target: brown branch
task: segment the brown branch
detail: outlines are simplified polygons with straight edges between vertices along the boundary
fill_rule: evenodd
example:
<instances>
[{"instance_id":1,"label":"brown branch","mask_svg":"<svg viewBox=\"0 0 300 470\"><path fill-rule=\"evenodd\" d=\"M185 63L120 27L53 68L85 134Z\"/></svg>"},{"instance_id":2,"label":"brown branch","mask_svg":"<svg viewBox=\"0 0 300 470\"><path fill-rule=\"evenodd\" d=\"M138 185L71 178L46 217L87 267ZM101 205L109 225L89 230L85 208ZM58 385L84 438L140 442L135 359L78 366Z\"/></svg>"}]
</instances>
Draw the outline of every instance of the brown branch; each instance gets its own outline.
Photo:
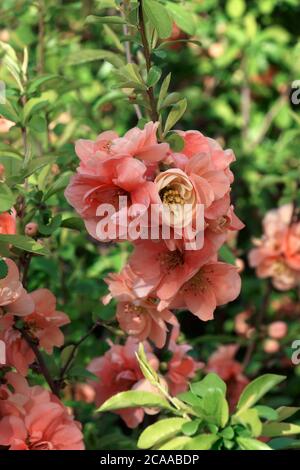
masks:
<instances>
[{"instance_id":1,"label":"brown branch","mask_svg":"<svg viewBox=\"0 0 300 470\"><path fill-rule=\"evenodd\" d=\"M139 29L141 37L146 65L147 72L149 72L151 67L151 55L147 38L146 34L144 17L142 0L140 0L139 5ZM153 87L149 87L147 90L147 93L151 110L150 115L153 122L158 121L159 117L157 111L156 104Z\"/></svg>"},{"instance_id":2,"label":"brown branch","mask_svg":"<svg viewBox=\"0 0 300 470\"><path fill-rule=\"evenodd\" d=\"M99 325L97 321L89 330L80 340L75 343L73 348L63 368L61 369L58 381L57 381L59 389L60 389L64 381L65 376L69 369L75 357L77 351L79 347L93 332Z\"/></svg>"},{"instance_id":3,"label":"brown branch","mask_svg":"<svg viewBox=\"0 0 300 470\"><path fill-rule=\"evenodd\" d=\"M45 362L37 343L35 339L34 339L29 335L25 329L19 329L19 330L22 336L30 347L34 353L41 373L42 373L52 392L54 394L59 398L60 396L59 391L60 389L53 379Z\"/></svg>"}]
</instances>

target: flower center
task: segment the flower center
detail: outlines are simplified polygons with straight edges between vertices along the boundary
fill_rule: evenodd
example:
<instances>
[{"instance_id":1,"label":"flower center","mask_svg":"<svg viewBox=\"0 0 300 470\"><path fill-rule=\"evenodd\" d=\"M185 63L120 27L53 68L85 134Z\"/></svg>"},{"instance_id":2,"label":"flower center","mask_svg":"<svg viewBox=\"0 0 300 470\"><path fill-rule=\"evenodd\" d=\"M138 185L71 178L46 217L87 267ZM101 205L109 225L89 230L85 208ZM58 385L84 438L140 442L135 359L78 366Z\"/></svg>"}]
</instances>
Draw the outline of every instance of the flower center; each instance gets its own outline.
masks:
<instances>
[{"instance_id":1,"label":"flower center","mask_svg":"<svg viewBox=\"0 0 300 470\"><path fill-rule=\"evenodd\" d=\"M164 204L168 205L175 204L179 204L183 205L185 203L184 199L181 195L177 189L173 189L171 186L167 186L167 187L162 189L159 194L163 203Z\"/></svg>"},{"instance_id":2,"label":"flower center","mask_svg":"<svg viewBox=\"0 0 300 470\"><path fill-rule=\"evenodd\" d=\"M160 262L162 266L163 266L169 271L173 270L179 266L183 266L184 264L184 257L183 253L178 250L174 250L166 253L161 254L160 258Z\"/></svg>"}]
</instances>

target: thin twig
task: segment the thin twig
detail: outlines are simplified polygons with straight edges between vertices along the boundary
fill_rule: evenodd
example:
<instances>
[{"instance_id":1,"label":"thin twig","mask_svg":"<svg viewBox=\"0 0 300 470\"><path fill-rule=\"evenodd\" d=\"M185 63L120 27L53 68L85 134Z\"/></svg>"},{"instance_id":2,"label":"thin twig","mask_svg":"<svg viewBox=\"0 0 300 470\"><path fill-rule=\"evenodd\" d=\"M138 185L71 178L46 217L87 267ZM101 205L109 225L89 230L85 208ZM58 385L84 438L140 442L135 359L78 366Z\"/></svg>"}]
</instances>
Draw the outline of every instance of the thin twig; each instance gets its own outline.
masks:
<instances>
[{"instance_id":1,"label":"thin twig","mask_svg":"<svg viewBox=\"0 0 300 470\"><path fill-rule=\"evenodd\" d=\"M97 321L90 329L80 340L75 343L73 348L63 368L61 369L58 381L58 384L59 388L60 388L64 380L65 376L71 365L76 354L77 350L82 343L88 338L99 325Z\"/></svg>"},{"instance_id":2,"label":"thin twig","mask_svg":"<svg viewBox=\"0 0 300 470\"><path fill-rule=\"evenodd\" d=\"M58 397L60 396L59 391L60 390L58 386L52 378L43 357L35 340L28 334L26 330L22 329L19 330L22 336L30 347L34 353L40 370L49 386L53 394L54 394Z\"/></svg>"},{"instance_id":3,"label":"thin twig","mask_svg":"<svg viewBox=\"0 0 300 470\"><path fill-rule=\"evenodd\" d=\"M151 55L147 38L144 19L143 8L142 0L140 0L139 5L139 29L141 37L146 65L147 72L149 73L151 66ZM154 122L158 121L159 118L156 107L156 102L155 100L153 87L149 87L147 90L147 93L151 110L150 113L152 121Z\"/></svg>"},{"instance_id":4,"label":"thin twig","mask_svg":"<svg viewBox=\"0 0 300 470\"><path fill-rule=\"evenodd\" d=\"M124 45L125 49L126 60L128 64L133 63L133 62L130 45L129 41L125 41ZM140 108L138 104L133 104L136 115L139 120L143 118L142 113ZM127 24L124 24L123 27L123 32L126 37L127 37L129 33ZM121 15L124 17L124 14Z\"/></svg>"}]
</instances>

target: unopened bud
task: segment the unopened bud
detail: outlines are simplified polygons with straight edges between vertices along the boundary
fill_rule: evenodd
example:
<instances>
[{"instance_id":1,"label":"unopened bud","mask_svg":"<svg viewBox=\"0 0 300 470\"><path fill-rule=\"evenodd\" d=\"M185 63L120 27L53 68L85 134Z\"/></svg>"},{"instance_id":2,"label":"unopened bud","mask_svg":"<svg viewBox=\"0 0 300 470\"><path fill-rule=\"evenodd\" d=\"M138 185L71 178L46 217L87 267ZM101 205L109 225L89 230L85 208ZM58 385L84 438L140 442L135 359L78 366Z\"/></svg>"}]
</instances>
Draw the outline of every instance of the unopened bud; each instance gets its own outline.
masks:
<instances>
[{"instance_id":1,"label":"unopened bud","mask_svg":"<svg viewBox=\"0 0 300 470\"><path fill-rule=\"evenodd\" d=\"M25 233L26 235L31 237L35 236L38 232L38 225L32 221L25 226Z\"/></svg>"}]
</instances>

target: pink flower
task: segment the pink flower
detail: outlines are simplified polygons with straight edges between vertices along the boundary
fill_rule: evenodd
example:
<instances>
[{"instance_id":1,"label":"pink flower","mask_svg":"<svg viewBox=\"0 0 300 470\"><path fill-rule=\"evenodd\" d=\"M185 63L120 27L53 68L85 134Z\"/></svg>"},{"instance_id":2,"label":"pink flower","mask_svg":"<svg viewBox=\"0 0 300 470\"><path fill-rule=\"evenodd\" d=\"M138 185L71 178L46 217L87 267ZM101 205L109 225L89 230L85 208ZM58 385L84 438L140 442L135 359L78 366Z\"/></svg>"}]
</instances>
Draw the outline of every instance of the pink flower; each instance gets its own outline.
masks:
<instances>
[{"instance_id":1,"label":"pink flower","mask_svg":"<svg viewBox=\"0 0 300 470\"><path fill-rule=\"evenodd\" d=\"M204 263L214 255L219 247L220 239L215 234L214 237L208 235L205 239L205 244L201 250L185 250L181 242L181 247L170 251L167 246L162 240L158 242L145 240L146 241L138 241L135 245L135 249L129 260L129 264L137 279L133 286L133 290L138 297L145 297L151 292L155 291L155 295L162 300L170 301L186 281L193 277Z\"/></svg>"},{"instance_id":2,"label":"pink flower","mask_svg":"<svg viewBox=\"0 0 300 470\"><path fill-rule=\"evenodd\" d=\"M300 284L300 244L299 240L300 230L300 223L291 223L292 220L293 208L292 204L288 204L276 209L272 210L267 213L263 220L264 234L261 240L253 240L256 247L249 252L249 260L250 266L256 268L256 273L258 277L264 278L271 277L273 285L280 290L288 290L295 287Z\"/></svg>"},{"instance_id":3,"label":"pink flower","mask_svg":"<svg viewBox=\"0 0 300 470\"><path fill-rule=\"evenodd\" d=\"M220 262L212 262L202 266L198 272L179 288L177 295L170 301L166 300L160 303L159 309L168 306L171 308L186 308L204 321L213 319L213 313L217 306L225 304L235 299L240 294L241 282L240 277L235 266Z\"/></svg>"},{"instance_id":4,"label":"pink flower","mask_svg":"<svg viewBox=\"0 0 300 470\"><path fill-rule=\"evenodd\" d=\"M110 349L101 357L93 359L87 369L99 378L99 382L92 381L90 385L94 387L96 394L96 406L99 406L112 396L120 392L137 388L139 383L145 379L141 371L135 354L137 350L137 342L129 337L124 346L112 344ZM144 415L144 410L140 408L129 409L121 410L117 412L125 422L128 427L133 428L143 421ZM147 357L152 367L158 371L158 361L148 348Z\"/></svg>"},{"instance_id":5,"label":"pink flower","mask_svg":"<svg viewBox=\"0 0 300 470\"><path fill-rule=\"evenodd\" d=\"M0 133L8 133L11 128L11 127L15 126L15 122L9 120L1 116L0 117Z\"/></svg>"},{"instance_id":6,"label":"pink flower","mask_svg":"<svg viewBox=\"0 0 300 470\"><path fill-rule=\"evenodd\" d=\"M14 324L14 316L10 314L2 315L0 311L0 339L5 343L6 357L6 365L15 368L18 372L24 376L28 373L28 367L34 362L35 356L32 350L26 341L22 337L20 332L13 328Z\"/></svg>"},{"instance_id":7,"label":"pink flower","mask_svg":"<svg viewBox=\"0 0 300 470\"><path fill-rule=\"evenodd\" d=\"M7 447L11 450L84 450L83 437L78 423L72 419L67 410L61 402L49 392L39 386L29 387L25 379L14 373L8 373L6 376L9 386L3 385L0 389L0 445Z\"/></svg>"},{"instance_id":8,"label":"pink flower","mask_svg":"<svg viewBox=\"0 0 300 470\"><path fill-rule=\"evenodd\" d=\"M268 327L268 334L271 338L276 339L280 339L284 337L287 334L288 328L286 323L282 321L275 321L277 322L272 322Z\"/></svg>"},{"instance_id":9,"label":"pink flower","mask_svg":"<svg viewBox=\"0 0 300 470\"><path fill-rule=\"evenodd\" d=\"M26 291L23 287L20 280L18 267L16 265L12 260L8 258L3 258L8 267L8 273L6 277L0 280L0 307L5 307L6 310L15 315L21 316L30 314L33 309L33 303Z\"/></svg>"},{"instance_id":10,"label":"pink flower","mask_svg":"<svg viewBox=\"0 0 300 470\"><path fill-rule=\"evenodd\" d=\"M206 372L213 372L219 375L227 384L227 394L231 411L233 411L241 393L245 387L249 382L248 378L243 375L243 366L236 360L234 358L238 349L238 345L227 345L225 346L220 346L210 357L206 367Z\"/></svg>"},{"instance_id":11,"label":"pink flower","mask_svg":"<svg viewBox=\"0 0 300 470\"><path fill-rule=\"evenodd\" d=\"M113 140L111 146L111 151L116 154L125 153L150 163L153 162L157 162L163 160L166 156L169 150L169 145L166 143L158 143L156 135L159 123L148 122L142 130L136 127L130 130L121 138Z\"/></svg>"},{"instance_id":12,"label":"pink flower","mask_svg":"<svg viewBox=\"0 0 300 470\"><path fill-rule=\"evenodd\" d=\"M150 338L158 348L162 348L165 344L168 328L166 323L176 325L177 321L172 312L166 309L160 312L157 309L158 303L154 297L148 297L141 299L136 296L133 290L133 286L137 279L129 266L126 266L120 274L111 274L106 280L110 290L111 294L105 297L105 304L113 297L119 300L117 307L117 319L122 329L129 335L140 341Z\"/></svg>"},{"instance_id":13,"label":"pink flower","mask_svg":"<svg viewBox=\"0 0 300 470\"><path fill-rule=\"evenodd\" d=\"M15 234L16 232L16 213L14 209L12 209L11 212L4 212L0 214L0 234L6 235L7 234Z\"/></svg>"},{"instance_id":14,"label":"pink flower","mask_svg":"<svg viewBox=\"0 0 300 470\"><path fill-rule=\"evenodd\" d=\"M99 238L103 241L111 239L122 238L124 227L120 221L123 217L124 225L126 225L128 218L125 211L130 211L131 204L142 204L147 209L151 202L155 202L157 196L154 183L147 181L145 176L147 169L145 165L140 161L128 156L115 156L100 162L88 172L86 168L90 162L87 160L85 169L71 178L69 185L65 191L65 195L68 201L76 210L83 219L85 223L87 230L94 238L98 239L97 230L97 225L103 218L107 214L97 215L97 210L100 204L109 204L117 210L115 214L108 215L106 223L110 222L112 232L107 234L107 238L103 236ZM127 201L124 208L120 207L120 196L126 197ZM109 231L104 223L103 230Z\"/></svg>"},{"instance_id":15,"label":"pink flower","mask_svg":"<svg viewBox=\"0 0 300 470\"><path fill-rule=\"evenodd\" d=\"M52 354L54 346L61 347L64 342L64 336L59 327L66 325L70 322L69 317L64 313L56 310L56 297L47 289L39 289L29 294L34 304L34 311L29 315L24 318L25 323L28 330L31 335L39 340L39 344L48 354Z\"/></svg>"},{"instance_id":16,"label":"pink flower","mask_svg":"<svg viewBox=\"0 0 300 470\"><path fill-rule=\"evenodd\" d=\"M203 367L203 364L196 361L192 357L187 354L191 347L187 344L178 344L174 341L171 341L170 344L170 348L169 348L172 353L172 358L168 361L167 368L167 372L165 376L168 384L169 391L172 396L176 396L181 393L187 391L189 382L195 375L197 370Z\"/></svg>"}]
</instances>

